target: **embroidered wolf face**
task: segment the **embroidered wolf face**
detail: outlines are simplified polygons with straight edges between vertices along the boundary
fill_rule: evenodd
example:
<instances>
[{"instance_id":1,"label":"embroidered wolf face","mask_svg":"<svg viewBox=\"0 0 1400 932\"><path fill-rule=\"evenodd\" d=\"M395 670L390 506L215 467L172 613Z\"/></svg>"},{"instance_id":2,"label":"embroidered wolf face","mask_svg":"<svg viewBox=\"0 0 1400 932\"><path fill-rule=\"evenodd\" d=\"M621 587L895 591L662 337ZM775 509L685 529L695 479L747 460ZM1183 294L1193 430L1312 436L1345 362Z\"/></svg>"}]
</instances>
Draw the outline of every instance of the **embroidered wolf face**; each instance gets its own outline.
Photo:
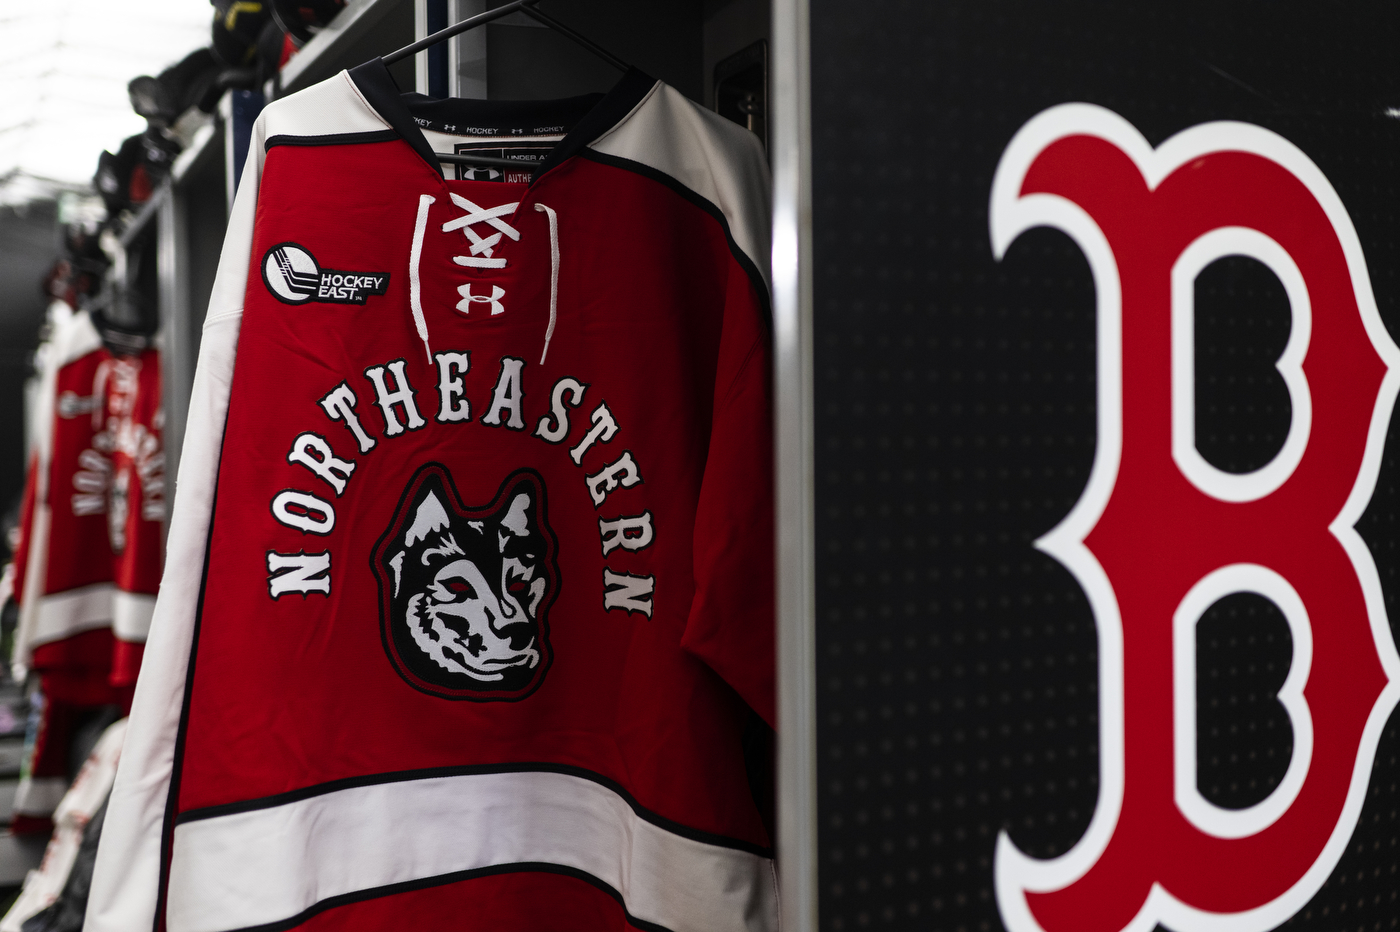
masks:
<instances>
[{"instance_id":1,"label":"embroidered wolf face","mask_svg":"<svg viewBox=\"0 0 1400 932\"><path fill-rule=\"evenodd\" d=\"M376 545L372 559L381 594L381 629L385 648L398 673L417 689L450 699L505 700L522 698L539 685L552 659L545 616L559 589L556 540L546 521L544 482L533 470L520 470L507 477L491 504L476 508L463 507L448 469L434 462L420 468L408 484L388 530Z\"/></svg>"}]
</instances>

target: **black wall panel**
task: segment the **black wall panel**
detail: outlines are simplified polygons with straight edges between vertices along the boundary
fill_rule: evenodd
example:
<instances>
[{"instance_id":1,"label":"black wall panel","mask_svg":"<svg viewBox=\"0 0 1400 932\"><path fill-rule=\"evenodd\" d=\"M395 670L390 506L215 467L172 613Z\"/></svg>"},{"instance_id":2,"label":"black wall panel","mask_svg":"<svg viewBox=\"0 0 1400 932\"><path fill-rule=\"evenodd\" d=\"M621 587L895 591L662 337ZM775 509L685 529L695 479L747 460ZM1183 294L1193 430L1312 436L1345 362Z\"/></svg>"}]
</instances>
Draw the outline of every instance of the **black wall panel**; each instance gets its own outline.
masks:
<instances>
[{"instance_id":1,"label":"black wall panel","mask_svg":"<svg viewBox=\"0 0 1400 932\"><path fill-rule=\"evenodd\" d=\"M1003 928L993 892L993 849L999 830L1038 858L1063 853L1085 832L1098 794L1097 636L1085 595L1072 574L1032 544L1065 516L1083 491L1095 451L1095 305L1088 263L1067 235L1043 228L1020 236L1001 263L994 260L987 227L992 175L1009 138L1037 112L1071 100L1098 103L1127 119L1153 143L1212 119L1244 120L1280 133L1316 161L1341 196L1363 244L1381 317L1400 335L1400 54L1400 9L1393 4L916 2L811 0L815 319L820 926L832 932L871 928L981 932ZM1263 265L1233 258L1214 264L1198 278L1196 323L1198 447L1209 462L1231 473L1252 470L1278 452L1289 422L1289 400L1273 364L1289 333L1288 305L1277 280ZM1282 779L1294 738L1276 697L1293 647L1279 612L1262 597L1236 596L1219 601L1199 624L1199 787L1209 800L1234 809L1259 801ZM1286 925L1300 929L1394 929L1400 916L1400 723L1393 719L1382 738L1365 806L1346 855L1320 892ZM1400 441L1392 431L1376 492L1359 528L1376 558L1392 623L1400 617Z\"/></svg>"},{"instance_id":2,"label":"black wall panel","mask_svg":"<svg viewBox=\"0 0 1400 932\"><path fill-rule=\"evenodd\" d=\"M24 381L33 373L33 353L49 299L42 289L43 277L58 257L57 241L54 236L55 208L53 204L41 202L23 209L8 206L0 209L0 286L3 290L4 303L0 310L0 396L10 400L0 415L0 508L12 509L17 517L27 468L22 398Z\"/></svg>"}]
</instances>

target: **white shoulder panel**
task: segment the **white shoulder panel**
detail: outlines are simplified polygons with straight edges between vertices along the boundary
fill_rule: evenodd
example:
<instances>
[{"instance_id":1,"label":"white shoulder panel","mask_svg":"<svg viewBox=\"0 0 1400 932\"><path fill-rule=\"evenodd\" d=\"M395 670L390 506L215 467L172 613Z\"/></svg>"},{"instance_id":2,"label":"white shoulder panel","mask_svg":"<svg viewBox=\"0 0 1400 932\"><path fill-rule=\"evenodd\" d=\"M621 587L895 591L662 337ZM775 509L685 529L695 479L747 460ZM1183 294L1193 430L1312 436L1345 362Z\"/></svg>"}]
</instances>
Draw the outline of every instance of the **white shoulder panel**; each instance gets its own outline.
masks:
<instances>
[{"instance_id":1,"label":"white shoulder panel","mask_svg":"<svg viewBox=\"0 0 1400 932\"><path fill-rule=\"evenodd\" d=\"M258 118L266 123L266 138L279 135L312 136L383 131L392 127L362 98L346 71L341 72L310 87L269 104Z\"/></svg>"},{"instance_id":2,"label":"white shoulder panel","mask_svg":"<svg viewBox=\"0 0 1400 932\"><path fill-rule=\"evenodd\" d=\"M724 215L736 245L757 267L766 285L769 281L770 233L770 178L762 145L754 134L690 101L674 89L659 81L637 107L614 128L589 146L600 153L640 163L662 173L716 206Z\"/></svg>"},{"instance_id":3,"label":"white shoulder panel","mask_svg":"<svg viewBox=\"0 0 1400 932\"><path fill-rule=\"evenodd\" d=\"M80 311L75 313L66 321L55 328L52 338L53 342L52 357L55 368L63 366L88 354L97 350L102 344L101 338L87 311Z\"/></svg>"},{"instance_id":4,"label":"white shoulder panel","mask_svg":"<svg viewBox=\"0 0 1400 932\"><path fill-rule=\"evenodd\" d=\"M102 340L87 311L78 311L54 327L49 345L41 348L42 360L39 403L36 412L34 440L46 467L40 473L47 480L47 464L51 456L57 390L56 383L59 369L101 348Z\"/></svg>"}]
</instances>

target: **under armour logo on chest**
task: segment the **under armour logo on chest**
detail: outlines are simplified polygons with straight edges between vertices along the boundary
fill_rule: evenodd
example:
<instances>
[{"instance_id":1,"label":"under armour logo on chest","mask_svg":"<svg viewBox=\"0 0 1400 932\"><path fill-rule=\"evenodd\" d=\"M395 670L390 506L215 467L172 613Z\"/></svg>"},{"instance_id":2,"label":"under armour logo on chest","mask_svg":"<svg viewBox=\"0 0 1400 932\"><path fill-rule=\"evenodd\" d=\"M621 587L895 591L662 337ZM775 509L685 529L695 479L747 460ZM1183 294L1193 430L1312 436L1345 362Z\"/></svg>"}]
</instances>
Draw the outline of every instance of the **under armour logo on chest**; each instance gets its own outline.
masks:
<instances>
[{"instance_id":1,"label":"under armour logo on chest","mask_svg":"<svg viewBox=\"0 0 1400 932\"><path fill-rule=\"evenodd\" d=\"M519 205L519 201L484 209L461 195L449 192L453 204L469 213L441 224L442 233L462 231L470 243L469 255L452 257L455 264L470 268L505 268L507 259L493 255L503 236L515 241L520 241L520 232L502 217L513 216ZM419 273L430 207L437 201L432 195L419 195L409 260L409 301L415 328L430 362L433 358L423 303L423 291ZM559 217L554 209L537 202L533 209L546 215L548 223L550 262L549 314L540 359L541 365L545 361L557 322L561 257L559 245ZM491 317L505 312L502 300L506 294L504 287L492 284L490 295L472 293L472 282L457 287L461 300L454 306L457 311L467 315L473 303L489 304ZM473 228L483 223L496 231L485 237Z\"/></svg>"},{"instance_id":2,"label":"under armour logo on chest","mask_svg":"<svg viewBox=\"0 0 1400 932\"><path fill-rule=\"evenodd\" d=\"M505 294L505 290L501 286L491 285L491 295L479 294L472 294L472 284L468 282L457 289L463 299L456 304L456 310L466 314L470 312L471 303L482 303L490 305L492 316L500 314L505 310L500 300Z\"/></svg>"}]
</instances>

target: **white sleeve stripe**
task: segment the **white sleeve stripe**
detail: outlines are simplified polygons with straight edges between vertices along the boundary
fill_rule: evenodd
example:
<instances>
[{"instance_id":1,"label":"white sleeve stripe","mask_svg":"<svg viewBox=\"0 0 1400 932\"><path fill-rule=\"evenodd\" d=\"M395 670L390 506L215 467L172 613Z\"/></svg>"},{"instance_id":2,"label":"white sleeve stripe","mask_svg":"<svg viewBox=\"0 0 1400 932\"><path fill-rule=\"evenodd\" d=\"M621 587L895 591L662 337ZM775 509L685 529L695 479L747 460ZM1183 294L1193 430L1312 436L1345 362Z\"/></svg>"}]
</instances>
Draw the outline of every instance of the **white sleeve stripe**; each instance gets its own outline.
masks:
<instances>
[{"instance_id":1,"label":"white sleeve stripe","mask_svg":"<svg viewBox=\"0 0 1400 932\"><path fill-rule=\"evenodd\" d=\"M122 640L130 642L144 642L148 636L157 596L118 590L113 593L112 610L112 627L114 635Z\"/></svg>"},{"instance_id":2,"label":"white sleeve stripe","mask_svg":"<svg viewBox=\"0 0 1400 932\"><path fill-rule=\"evenodd\" d=\"M627 789L619 783L594 771L568 764L528 762L515 762L504 764L468 765L366 774L309 786L274 795L186 810L176 820L179 825L253 811L277 808L304 800L362 787L461 776L537 773L554 773L597 784L623 800L639 818L667 831L705 844L747 852L765 858L773 858L773 849L735 838L690 827L665 817L640 805Z\"/></svg>"},{"instance_id":3,"label":"white sleeve stripe","mask_svg":"<svg viewBox=\"0 0 1400 932\"><path fill-rule=\"evenodd\" d=\"M58 593L40 596L37 600L34 626L27 643L30 648L65 639L85 631L111 627L113 616L113 597L117 587L111 582L100 582Z\"/></svg>"},{"instance_id":4,"label":"white sleeve stripe","mask_svg":"<svg viewBox=\"0 0 1400 932\"><path fill-rule=\"evenodd\" d=\"M777 932L776 896L769 858L677 835L640 817L625 798L595 781L557 771L462 774L351 787L272 807L183 822L176 828L167 917L169 932L218 932L286 924L335 904L392 893L406 885L463 879L475 873L557 868L584 875L617 894L629 916L649 926L680 932Z\"/></svg>"}]
</instances>

